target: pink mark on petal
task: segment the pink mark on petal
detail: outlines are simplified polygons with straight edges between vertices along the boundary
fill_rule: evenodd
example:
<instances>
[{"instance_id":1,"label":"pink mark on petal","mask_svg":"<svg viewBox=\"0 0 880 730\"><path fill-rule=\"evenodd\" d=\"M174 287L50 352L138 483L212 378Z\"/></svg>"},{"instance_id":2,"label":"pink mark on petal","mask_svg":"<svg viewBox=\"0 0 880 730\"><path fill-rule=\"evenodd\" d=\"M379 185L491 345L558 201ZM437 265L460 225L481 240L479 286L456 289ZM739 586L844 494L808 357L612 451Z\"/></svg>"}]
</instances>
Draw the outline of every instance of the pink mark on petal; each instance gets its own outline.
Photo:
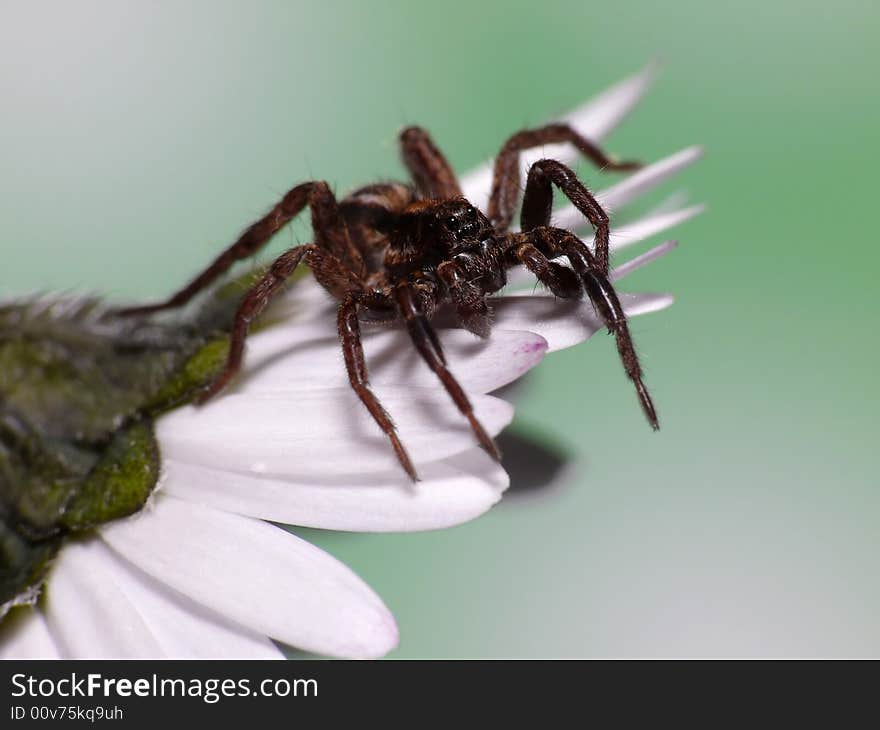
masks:
<instances>
[{"instance_id":1,"label":"pink mark on petal","mask_svg":"<svg viewBox=\"0 0 880 730\"><path fill-rule=\"evenodd\" d=\"M530 332L532 339L522 343L514 353L516 355L533 355L539 353L544 354L548 349L548 343L546 339L537 333Z\"/></svg>"}]
</instances>

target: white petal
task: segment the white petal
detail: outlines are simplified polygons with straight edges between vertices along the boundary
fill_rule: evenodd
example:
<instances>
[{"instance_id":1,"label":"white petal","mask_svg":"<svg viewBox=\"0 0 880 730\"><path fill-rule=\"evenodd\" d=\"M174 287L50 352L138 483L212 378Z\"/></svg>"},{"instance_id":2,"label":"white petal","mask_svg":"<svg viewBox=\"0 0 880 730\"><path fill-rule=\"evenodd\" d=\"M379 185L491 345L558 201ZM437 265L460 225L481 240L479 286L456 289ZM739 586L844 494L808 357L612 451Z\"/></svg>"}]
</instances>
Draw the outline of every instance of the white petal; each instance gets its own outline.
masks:
<instances>
[{"instance_id":1,"label":"white petal","mask_svg":"<svg viewBox=\"0 0 880 730\"><path fill-rule=\"evenodd\" d=\"M698 146L687 148L637 171L615 185L595 195L602 206L607 210L612 211L621 207L644 194L695 162L703 156L703 148Z\"/></svg>"},{"instance_id":2,"label":"white petal","mask_svg":"<svg viewBox=\"0 0 880 730\"><path fill-rule=\"evenodd\" d=\"M462 523L481 515L499 500L510 481L504 469L479 448L456 456L453 461L441 461L426 465L420 471L421 481L413 485L399 469L389 473L307 482L241 475L167 460L162 464L166 474L163 484L164 493L223 510L274 521L316 528L377 532L396 532L438 529Z\"/></svg>"},{"instance_id":3,"label":"white petal","mask_svg":"<svg viewBox=\"0 0 880 730\"><path fill-rule=\"evenodd\" d=\"M604 326L591 305L587 302L557 299L546 295L515 295L498 298L495 305L495 327L502 329L527 329L541 334L548 342L549 352L572 346L584 341ZM618 293L621 303L628 317L660 310L671 305L674 297L666 294L642 293L638 294Z\"/></svg>"},{"instance_id":4,"label":"white petal","mask_svg":"<svg viewBox=\"0 0 880 730\"><path fill-rule=\"evenodd\" d=\"M157 433L166 458L246 473L311 476L391 471L399 467L388 442L351 389L347 387L318 390L224 395L202 407L187 406L165 416L157 423ZM431 389L378 387L374 390L397 424L403 441L416 465L440 459L471 448L475 441L466 420L458 411L447 394L435 386ZM500 399L477 394L471 398L477 417L491 434L496 434L512 420L512 407Z\"/></svg>"},{"instance_id":5,"label":"white petal","mask_svg":"<svg viewBox=\"0 0 880 730\"><path fill-rule=\"evenodd\" d=\"M651 85L655 74L655 67L653 63L640 72L626 79L567 114L562 119L572 125L584 136L595 141L601 140L629 114ZM461 182L464 196L485 211L491 186L493 161L489 161L463 177ZM546 145L538 149L522 153L522 175L534 161L543 157L551 157L567 163L578 158L579 152L569 144L559 145Z\"/></svg>"},{"instance_id":6,"label":"white petal","mask_svg":"<svg viewBox=\"0 0 880 730\"><path fill-rule=\"evenodd\" d=\"M16 608L13 614L6 616L0 633L0 659L53 659L62 658L62 654L52 636L41 611L34 607Z\"/></svg>"},{"instance_id":7,"label":"white petal","mask_svg":"<svg viewBox=\"0 0 880 730\"><path fill-rule=\"evenodd\" d=\"M46 589L46 616L51 632L66 655L83 658L158 658L166 655L135 607L113 578L113 573L119 569L101 560L99 542L92 540L83 542L69 542L61 551L52 570Z\"/></svg>"},{"instance_id":8,"label":"white petal","mask_svg":"<svg viewBox=\"0 0 880 730\"><path fill-rule=\"evenodd\" d=\"M668 213L680 208L686 207L691 195L685 190L679 189L662 199L657 205L652 207L649 212L653 214Z\"/></svg>"},{"instance_id":9,"label":"white petal","mask_svg":"<svg viewBox=\"0 0 880 730\"><path fill-rule=\"evenodd\" d=\"M657 63L650 63L640 71L623 80L577 108L562 118L590 139L598 141L610 134L633 110L650 88L654 81L657 73ZM570 147L569 159L575 159L579 153Z\"/></svg>"},{"instance_id":10,"label":"white petal","mask_svg":"<svg viewBox=\"0 0 880 730\"><path fill-rule=\"evenodd\" d=\"M669 212L653 213L625 225L612 228L610 238L610 250L615 251L630 246L658 233L680 224L696 216L705 209L705 205L695 205ZM553 225L575 231L585 231L589 225L582 214L572 207L567 207L554 214ZM590 236L583 239L592 247L594 238Z\"/></svg>"},{"instance_id":11,"label":"white petal","mask_svg":"<svg viewBox=\"0 0 880 730\"><path fill-rule=\"evenodd\" d=\"M255 336L250 340L243 377L232 392L239 393L336 387L348 389L349 383L338 340L334 333L319 327L287 327L280 325ZM465 390L476 393L490 392L518 378L542 359L546 349L546 342L537 334L525 332L500 332L484 341L462 329L438 331L451 370ZM422 360L405 331L395 328L365 334L363 338L370 381L374 384L407 387L440 388L440 381Z\"/></svg>"},{"instance_id":12,"label":"white petal","mask_svg":"<svg viewBox=\"0 0 880 730\"><path fill-rule=\"evenodd\" d=\"M178 659L236 658L241 659L281 659L285 656L268 638L231 622L153 579L101 543L95 555L107 565L106 574L111 574L116 584L129 599L166 655Z\"/></svg>"},{"instance_id":13,"label":"white petal","mask_svg":"<svg viewBox=\"0 0 880 730\"><path fill-rule=\"evenodd\" d=\"M264 522L197 505L166 495L158 495L148 508L133 517L110 524L102 530L102 538L120 554L158 580L240 624L281 641L313 652L346 657L379 657L395 647L398 637L395 621L376 594L348 568L323 551L285 531Z\"/></svg>"},{"instance_id":14,"label":"white petal","mask_svg":"<svg viewBox=\"0 0 880 730\"><path fill-rule=\"evenodd\" d=\"M619 281L634 271L659 258L665 255L677 247L678 241L674 240L670 240L662 243L637 256L621 265L614 268L610 273L609 279L613 282Z\"/></svg>"}]
</instances>

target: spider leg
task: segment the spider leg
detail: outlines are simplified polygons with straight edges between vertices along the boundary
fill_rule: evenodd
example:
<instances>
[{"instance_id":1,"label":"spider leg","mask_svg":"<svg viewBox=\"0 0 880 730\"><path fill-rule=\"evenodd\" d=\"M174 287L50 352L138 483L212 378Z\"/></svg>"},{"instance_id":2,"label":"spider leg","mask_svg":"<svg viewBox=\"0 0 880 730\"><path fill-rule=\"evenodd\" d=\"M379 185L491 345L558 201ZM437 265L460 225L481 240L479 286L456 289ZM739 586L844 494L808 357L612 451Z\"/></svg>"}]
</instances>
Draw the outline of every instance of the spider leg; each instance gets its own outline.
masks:
<instances>
[{"instance_id":1,"label":"spider leg","mask_svg":"<svg viewBox=\"0 0 880 730\"><path fill-rule=\"evenodd\" d=\"M268 243L270 239L308 205L312 215L312 225L316 243L344 262L354 272L360 274L364 268L363 258L360 251L351 242L335 197L326 182L313 181L300 184L288 191L270 211L243 231L237 240L217 256L208 266L186 285L166 300L158 303L125 308L115 312L121 315L142 315L182 306L228 271L235 263L253 255Z\"/></svg>"},{"instance_id":2,"label":"spider leg","mask_svg":"<svg viewBox=\"0 0 880 730\"><path fill-rule=\"evenodd\" d=\"M412 126L404 129L400 135L400 141L402 158L419 192L429 198L450 198L462 196L462 192L455 173L443 154L435 145L427 131L419 127Z\"/></svg>"},{"instance_id":3,"label":"spider leg","mask_svg":"<svg viewBox=\"0 0 880 730\"><path fill-rule=\"evenodd\" d=\"M516 244L510 251L513 257L513 263L522 264L542 283L548 287L555 296L565 299L580 299L583 294L583 286L574 271L548 258L530 239L527 233L522 235L524 242Z\"/></svg>"},{"instance_id":4,"label":"spider leg","mask_svg":"<svg viewBox=\"0 0 880 730\"><path fill-rule=\"evenodd\" d=\"M438 377L459 410L467 419L481 446L496 460L500 460L500 453L494 441L477 419L470 402L461 386L446 366L440 343L424 312L418 302L416 294L410 285L402 283L395 288L394 295L410 336L419 354Z\"/></svg>"},{"instance_id":5,"label":"spider leg","mask_svg":"<svg viewBox=\"0 0 880 730\"><path fill-rule=\"evenodd\" d=\"M549 226L552 212L552 185L558 187L563 193L589 221L595 229L595 259L597 267L605 276L609 272L609 217L591 192L587 189L570 168L555 160L543 159L534 163L529 171L523 201L521 215L521 229L526 232L541 226Z\"/></svg>"},{"instance_id":6,"label":"spider leg","mask_svg":"<svg viewBox=\"0 0 880 730\"><path fill-rule=\"evenodd\" d=\"M540 227L519 235L531 241L517 246L514 250L529 269L558 296L573 299L572 281L572 277L579 278L585 292L596 310L615 337L618 351L626 373L635 386L643 412L654 430L659 429L659 421L650 395L642 380L643 374L629 330L627 319L615 290L596 258L585 244L573 234L562 229ZM574 271L548 260L548 256L553 258L564 254L570 261ZM569 272L561 276L561 271Z\"/></svg>"},{"instance_id":7,"label":"spider leg","mask_svg":"<svg viewBox=\"0 0 880 730\"><path fill-rule=\"evenodd\" d=\"M556 123L533 129L523 130L511 136L504 144L495 160L492 186L487 213L489 218L497 230L501 232L506 231L512 222L517 208L520 182L520 156L522 151L548 144L568 142L575 146L583 155L601 169L615 171L628 171L638 169L642 164L632 161L617 162L595 144L581 135L573 128L566 124Z\"/></svg>"},{"instance_id":8,"label":"spider leg","mask_svg":"<svg viewBox=\"0 0 880 730\"><path fill-rule=\"evenodd\" d=\"M397 434L395 426L391 418L369 386L367 368L362 344L357 310L358 306L358 297L351 295L343 300L338 309L338 330L349 380L352 388L391 443L398 460L412 481L418 481L418 475L408 455Z\"/></svg>"},{"instance_id":9,"label":"spider leg","mask_svg":"<svg viewBox=\"0 0 880 730\"><path fill-rule=\"evenodd\" d=\"M356 287L358 283L338 259L315 244L308 244L292 248L280 255L270 266L264 275L246 292L236 312L230 336L229 353L224 367L196 400L197 403L204 403L224 388L240 369L243 358L245 342L251 322L262 313L275 294L277 294L301 262L305 261L312 269L316 277L322 284L338 289Z\"/></svg>"}]
</instances>

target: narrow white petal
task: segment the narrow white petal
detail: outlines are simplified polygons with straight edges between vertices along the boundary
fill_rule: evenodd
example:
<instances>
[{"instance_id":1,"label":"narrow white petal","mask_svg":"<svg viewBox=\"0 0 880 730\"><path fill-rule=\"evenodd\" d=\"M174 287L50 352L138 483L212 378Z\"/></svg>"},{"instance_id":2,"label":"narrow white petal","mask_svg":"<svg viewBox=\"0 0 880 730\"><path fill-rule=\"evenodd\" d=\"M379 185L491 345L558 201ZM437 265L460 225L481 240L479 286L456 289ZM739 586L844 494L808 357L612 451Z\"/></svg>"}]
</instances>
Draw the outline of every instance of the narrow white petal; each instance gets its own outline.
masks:
<instances>
[{"instance_id":1,"label":"narrow white petal","mask_svg":"<svg viewBox=\"0 0 880 730\"><path fill-rule=\"evenodd\" d=\"M651 208L648 212L652 214L669 213L680 208L686 208L691 197L687 190L676 190L675 192L667 196L656 205Z\"/></svg>"},{"instance_id":2,"label":"narrow white petal","mask_svg":"<svg viewBox=\"0 0 880 730\"><path fill-rule=\"evenodd\" d=\"M601 205L608 211L614 211L649 191L698 160L703 156L703 147L693 146L680 151L657 162L653 163L630 175L620 182L596 195Z\"/></svg>"},{"instance_id":3,"label":"narrow white petal","mask_svg":"<svg viewBox=\"0 0 880 730\"><path fill-rule=\"evenodd\" d=\"M167 656L179 659L235 658L240 659L281 659L285 656L267 637L237 625L153 579L102 544L96 554L107 566L105 574L111 574L116 584L129 599Z\"/></svg>"},{"instance_id":4,"label":"narrow white petal","mask_svg":"<svg viewBox=\"0 0 880 730\"><path fill-rule=\"evenodd\" d=\"M100 543L91 540L78 543L70 542L61 551L52 570L46 589L46 616L51 632L66 655L82 658L155 658L167 656L129 598L119 587L113 575L118 569L101 560Z\"/></svg>"},{"instance_id":5,"label":"narrow white petal","mask_svg":"<svg viewBox=\"0 0 880 730\"><path fill-rule=\"evenodd\" d=\"M591 140L599 141L611 133L633 110L649 90L655 79L657 72L657 63L650 63L640 71L628 77L567 114L562 118ZM578 153L572 149L570 159L574 159Z\"/></svg>"},{"instance_id":6,"label":"narrow white petal","mask_svg":"<svg viewBox=\"0 0 880 730\"><path fill-rule=\"evenodd\" d=\"M634 271L655 260L665 255L677 247L679 241L673 240L669 240L652 248L638 256L613 269L610 273L609 279L613 282L617 282Z\"/></svg>"},{"instance_id":7,"label":"narrow white petal","mask_svg":"<svg viewBox=\"0 0 880 730\"><path fill-rule=\"evenodd\" d=\"M649 212L653 214L668 213L680 208L686 207L691 197L687 190L679 189L662 199L657 205L652 207Z\"/></svg>"},{"instance_id":8,"label":"narrow white petal","mask_svg":"<svg viewBox=\"0 0 880 730\"><path fill-rule=\"evenodd\" d=\"M157 433L166 458L245 473L277 475L319 476L331 474L358 474L399 469L387 439L349 387L307 391L288 391L225 395L201 407L187 406L164 416L157 425ZM466 421L458 411L447 394L435 386L431 389L378 387L375 392L398 425L401 438L416 465L437 460L471 448L476 441ZM512 420L512 407L504 401L485 395L471 396L477 418L491 434L496 434Z\"/></svg>"},{"instance_id":9,"label":"narrow white petal","mask_svg":"<svg viewBox=\"0 0 880 730\"><path fill-rule=\"evenodd\" d=\"M421 481L413 485L398 468L394 472L306 482L236 474L168 460L164 464L163 493L227 511L273 521L317 528L372 532L400 532L438 529L466 522L484 513L499 500L510 481L504 469L480 449L474 449L449 460L425 465L420 471Z\"/></svg>"},{"instance_id":10,"label":"narrow white petal","mask_svg":"<svg viewBox=\"0 0 880 730\"><path fill-rule=\"evenodd\" d=\"M705 209L705 205L694 205L684 208L669 212L653 213L622 226L612 227L610 238L610 247L612 251L627 247L684 222L698 215ZM554 214L553 222L555 226L579 232L591 230L582 213L572 206L567 206ZM592 248L593 242L591 235L582 237Z\"/></svg>"},{"instance_id":11,"label":"narrow white petal","mask_svg":"<svg viewBox=\"0 0 880 730\"><path fill-rule=\"evenodd\" d=\"M561 118L577 129L583 136L598 142L612 131L632 110L650 87L655 75L656 67L653 63L640 72L625 79ZM491 186L493 161L491 160L463 177L461 182L464 196L485 211ZM579 154L570 144L558 145L546 145L541 148L522 154L522 175L534 161L543 157L551 157L566 163L576 160Z\"/></svg>"},{"instance_id":12,"label":"narrow white petal","mask_svg":"<svg viewBox=\"0 0 880 730\"><path fill-rule=\"evenodd\" d=\"M5 617L3 625L0 631L0 659L53 659L62 658L61 652L52 636L41 611L34 607L16 608L12 615Z\"/></svg>"},{"instance_id":13,"label":"narrow white petal","mask_svg":"<svg viewBox=\"0 0 880 730\"><path fill-rule=\"evenodd\" d=\"M494 159L484 163L461 179L461 185L464 196L474 205L482 211L486 211L488 207L488 202L492 184ZM526 168L521 167L521 176ZM530 164L535 160L529 160Z\"/></svg>"},{"instance_id":14,"label":"narrow white petal","mask_svg":"<svg viewBox=\"0 0 880 730\"><path fill-rule=\"evenodd\" d=\"M102 538L121 555L158 580L237 623L291 645L322 654L350 657L379 657L395 647L399 636L393 618L376 594L348 568L318 548L275 526L161 494L146 510L130 518L110 524L102 530Z\"/></svg>"},{"instance_id":15,"label":"narrow white petal","mask_svg":"<svg viewBox=\"0 0 880 730\"><path fill-rule=\"evenodd\" d=\"M349 382L337 337L333 333L310 327L286 327L282 325L268 330L252 338L247 352L246 369L232 392L240 393L321 388L349 388ZM437 330L451 370L468 393L489 393L516 379L540 362L546 350L546 342L537 334L525 332L499 332L484 341L463 329ZM365 333L363 338L370 383L402 388L413 387L440 388L439 379L422 360L405 331L397 328Z\"/></svg>"},{"instance_id":16,"label":"narrow white petal","mask_svg":"<svg viewBox=\"0 0 880 730\"><path fill-rule=\"evenodd\" d=\"M547 340L550 353L585 341L604 326L590 303L580 301L562 300L546 295L513 295L499 298L495 306L495 326L500 329L525 329L539 333ZM638 294L620 293L619 297L627 317L657 311L672 305L673 297L668 294L642 293Z\"/></svg>"}]
</instances>

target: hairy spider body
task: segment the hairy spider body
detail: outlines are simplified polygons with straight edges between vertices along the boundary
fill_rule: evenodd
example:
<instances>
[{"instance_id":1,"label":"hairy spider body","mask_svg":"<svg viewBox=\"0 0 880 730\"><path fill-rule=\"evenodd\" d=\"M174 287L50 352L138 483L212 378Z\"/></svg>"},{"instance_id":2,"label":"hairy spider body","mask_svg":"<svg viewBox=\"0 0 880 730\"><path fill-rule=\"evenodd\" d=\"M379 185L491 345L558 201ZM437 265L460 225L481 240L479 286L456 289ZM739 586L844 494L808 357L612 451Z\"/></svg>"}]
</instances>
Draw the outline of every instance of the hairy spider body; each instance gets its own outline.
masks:
<instances>
[{"instance_id":1,"label":"hairy spider body","mask_svg":"<svg viewBox=\"0 0 880 730\"><path fill-rule=\"evenodd\" d=\"M638 163L616 162L566 124L554 124L514 134L503 146L495 162L492 190L485 214L465 199L449 163L423 129L411 126L400 133L402 159L411 176L412 183L383 182L362 187L338 202L326 182L306 182L291 189L267 214L250 226L197 277L164 302L122 310L123 315L143 315L185 304L237 262L257 252L276 233L307 206L311 212L314 242L289 249L278 257L242 299L235 318L226 365L200 397L202 403L223 389L240 369L249 326L302 262L309 266L318 282L338 301L338 333L351 386L389 440L403 469L415 481L418 476L389 416L369 386L360 330L360 321L402 322L425 363L433 370L487 452L500 458L493 440L476 418L469 399L449 370L431 319L442 306L450 304L462 326L482 338L490 334L490 311L486 298L506 285L508 268L524 265L559 298L588 298L616 339L626 373L633 382L647 419L656 430L658 423L618 297L609 280L609 218L596 199L568 166L551 159L538 160L529 169L521 207L519 232L510 231L520 198L520 153L528 148L567 141L603 170L633 170ZM569 231L550 226L554 186L565 195L596 229L594 250ZM570 268L554 259L567 258Z\"/></svg>"}]
</instances>

